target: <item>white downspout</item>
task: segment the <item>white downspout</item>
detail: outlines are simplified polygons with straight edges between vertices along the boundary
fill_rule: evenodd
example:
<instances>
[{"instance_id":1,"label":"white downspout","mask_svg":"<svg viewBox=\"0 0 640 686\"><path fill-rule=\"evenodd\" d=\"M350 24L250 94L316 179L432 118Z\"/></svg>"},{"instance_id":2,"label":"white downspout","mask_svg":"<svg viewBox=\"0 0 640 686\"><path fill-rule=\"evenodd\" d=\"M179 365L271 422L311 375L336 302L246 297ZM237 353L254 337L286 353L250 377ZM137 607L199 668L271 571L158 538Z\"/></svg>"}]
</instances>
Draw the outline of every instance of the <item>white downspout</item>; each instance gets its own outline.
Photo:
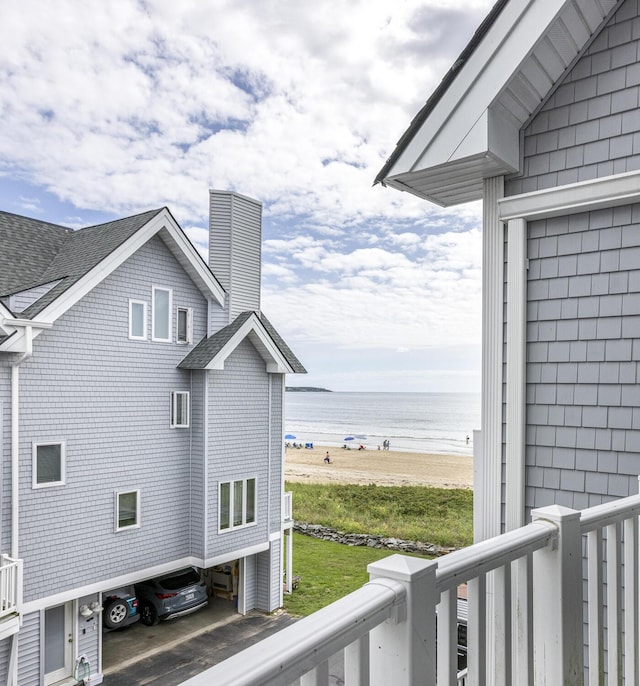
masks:
<instances>
[{"instance_id":1,"label":"white downspout","mask_svg":"<svg viewBox=\"0 0 640 686\"><path fill-rule=\"evenodd\" d=\"M32 356L33 327L27 324L24 328L25 350L12 364L11 371L11 557L16 560L19 556L19 415L20 381L19 368L21 364Z\"/></svg>"},{"instance_id":2,"label":"white downspout","mask_svg":"<svg viewBox=\"0 0 640 686\"><path fill-rule=\"evenodd\" d=\"M32 348L33 330L32 326L25 326L25 351L11 364L11 557L16 561L19 556L19 414L20 382L19 368L21 364L32 356ZM10 662L10 668L8 676L10 686L18 686L18 633L14 633L12 640Z\"/></svg>"}]
</instances>

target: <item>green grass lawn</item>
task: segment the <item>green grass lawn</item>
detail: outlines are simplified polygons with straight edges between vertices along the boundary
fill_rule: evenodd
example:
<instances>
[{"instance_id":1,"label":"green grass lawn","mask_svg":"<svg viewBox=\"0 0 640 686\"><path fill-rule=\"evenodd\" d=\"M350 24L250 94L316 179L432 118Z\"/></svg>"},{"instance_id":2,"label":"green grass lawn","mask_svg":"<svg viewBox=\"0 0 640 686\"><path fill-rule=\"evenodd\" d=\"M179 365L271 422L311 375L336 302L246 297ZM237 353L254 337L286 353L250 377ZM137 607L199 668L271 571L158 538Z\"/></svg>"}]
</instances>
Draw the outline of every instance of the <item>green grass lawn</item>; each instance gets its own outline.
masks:
<instances>
[{"instance_id":1,"label":"green grass lawn","mask_svg":"<svg viewBox=\"0 0 640 686\"><path fill-rule=\"evenodd\" d=\"M287 483L284 489L293 493L293 513L296 521L329 526L347 533L363 533L393 537L430 543L442 546L459 547L470 545L473 541L473 494L471 490L459 489L447 489L413 486L388 487L384 486L334 485Z\"/></svg>"},{"instance_id":2,"label":"green grass lawn","mask_svg":"<svg viewBox=\"0 0 640 686\"><path fill-rule=\"evenodd\" d=\"M352 547L309 537L301 534L293 533L293 573L301 577L298 588L290 595L284 594L284 609L293 616L307 616L364 585L368 580L366 565L394 553L388 550L360 547Z\"/></svg>"},{"instance_id":3,"label":"green grass lawn","mask_svg":"<svg viewBox=\"0 0 640 686\"><path fill-rule=\"evenodd\" d=\"M349 533L366 533L419 541L449 547L460 547L472 544L472 492L468 490L442 489L422 487L399 487L320 485L287 483L285 489L293 492L293 510L296 521L328 526ZM391 555L393 551L358 546L354 547L313 538L300 534L293 534L293 574L301 577L299 587L290 595L285 595L284 607L292 616L306 616L355 590L368 581L367 564Z\"/></svg>"}]
</instances>

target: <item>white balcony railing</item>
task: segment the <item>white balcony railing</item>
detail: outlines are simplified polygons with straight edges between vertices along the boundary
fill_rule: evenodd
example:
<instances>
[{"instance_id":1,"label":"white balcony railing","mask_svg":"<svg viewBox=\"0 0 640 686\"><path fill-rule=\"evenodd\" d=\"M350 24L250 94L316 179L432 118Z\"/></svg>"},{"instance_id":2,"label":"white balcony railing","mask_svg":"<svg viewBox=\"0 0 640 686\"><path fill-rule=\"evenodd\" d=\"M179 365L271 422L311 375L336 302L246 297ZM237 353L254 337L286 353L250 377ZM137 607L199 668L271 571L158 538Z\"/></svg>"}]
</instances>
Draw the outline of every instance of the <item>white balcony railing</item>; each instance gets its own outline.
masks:
<instances>
[{"instance_id":1,"label":"white balcony railing","mask_svg":"<svg viewBox=\"0 0 640 686\"><path fill-rule=\"evenodd\" d=\"M321 686L335 683L336 673L346 686L440 686L452 684L556 684L564 686L606 683L637 684L639 659L638 526L640 496L634 496L580 512L557 506L534 510L532 524L431 561L395 554L369 566L370 581L359 590L185 682L182 686L206 686L222 682L242 686L295 684ZM461 583L468 583L469 607L468 630L468 669L457 675L456 590ZM587 660L582 657L586 644Z\"/></svg>"},{"instance_id":2,"label":"white balcony railing","mask_svg":"<svg viewBox=\"0 0 640 686\"><path fill-rule=\"evenodd\" d=\"M293 511L292 496L292 492L288 491L283 493L283 504L282 509L284 522L289 522L293 520Z\"/></svg>"},{"instance_id":3,"label":"white balcony railing","mask_svg":"<svg viewBox=\"0 0 640 686\"><path fill-rule=\"evenodd\" d=\"M21 601L22 589L22 560L16 560L11 558L7 555L3 554L0 558L0 619L17 613Z\"/></svg>"}]
</instances>

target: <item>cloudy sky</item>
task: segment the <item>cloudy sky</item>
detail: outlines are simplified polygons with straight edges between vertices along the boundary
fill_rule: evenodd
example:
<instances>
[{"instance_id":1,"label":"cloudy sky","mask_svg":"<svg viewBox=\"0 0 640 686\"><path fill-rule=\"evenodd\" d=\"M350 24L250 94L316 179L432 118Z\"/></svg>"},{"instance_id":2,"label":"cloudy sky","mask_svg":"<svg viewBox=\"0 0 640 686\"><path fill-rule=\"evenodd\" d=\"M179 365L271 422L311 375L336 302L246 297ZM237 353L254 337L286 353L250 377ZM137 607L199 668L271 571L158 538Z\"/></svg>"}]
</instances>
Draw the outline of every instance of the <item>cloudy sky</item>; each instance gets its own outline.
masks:
<instances>
[{"instance_id":1,"label":"cloudy sky","mask_svg":"<svg viewBox=\"0 0 640 686\"><path fill-rule=\"evenodd\" d=\"M308 368L308 376L289 378L290 385L315 385L343 391L478 391L480 386L480 207L477 203L446 210L394 190L371 184L401 135L490 9L491 0L113 0L4 0L0 26L0 209L78 228L166 205L201 251L207 253L208 188L234 190L263 202L263 310Z\"/></svg>"}]
</instances>

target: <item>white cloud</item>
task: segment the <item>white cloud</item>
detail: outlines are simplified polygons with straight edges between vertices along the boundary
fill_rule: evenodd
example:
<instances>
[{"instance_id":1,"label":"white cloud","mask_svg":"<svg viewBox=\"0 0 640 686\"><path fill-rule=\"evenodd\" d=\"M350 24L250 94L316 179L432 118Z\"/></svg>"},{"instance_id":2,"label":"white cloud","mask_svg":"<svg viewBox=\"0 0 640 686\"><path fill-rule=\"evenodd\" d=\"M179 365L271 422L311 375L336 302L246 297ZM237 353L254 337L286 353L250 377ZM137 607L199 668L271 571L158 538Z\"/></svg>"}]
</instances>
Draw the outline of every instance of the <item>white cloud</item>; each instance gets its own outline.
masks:
<instances>
[{"instance_id":1,"label":"white cloud","mask_svg":"<svg viewBox=\"0 0 640 686\"><path fill-rule=\"evenodd\" d=\"M399 137L478 26L493 0L352 0L260 2L256 0L124 0L117 2L62 0L9 0L2 8L0 66L0 178L19 178L69 204L65 215L80 225L83 211L103 211L119 216L166 204L206 259L207 188L233 189L264 202L264 307L290 343L309 340L344 348L424 349L479 338L479 209L477 204L444 211L407 194L371 185ZM38 198L28 198L8 210L44 215Z\"/></svg>"}]
</instances>

